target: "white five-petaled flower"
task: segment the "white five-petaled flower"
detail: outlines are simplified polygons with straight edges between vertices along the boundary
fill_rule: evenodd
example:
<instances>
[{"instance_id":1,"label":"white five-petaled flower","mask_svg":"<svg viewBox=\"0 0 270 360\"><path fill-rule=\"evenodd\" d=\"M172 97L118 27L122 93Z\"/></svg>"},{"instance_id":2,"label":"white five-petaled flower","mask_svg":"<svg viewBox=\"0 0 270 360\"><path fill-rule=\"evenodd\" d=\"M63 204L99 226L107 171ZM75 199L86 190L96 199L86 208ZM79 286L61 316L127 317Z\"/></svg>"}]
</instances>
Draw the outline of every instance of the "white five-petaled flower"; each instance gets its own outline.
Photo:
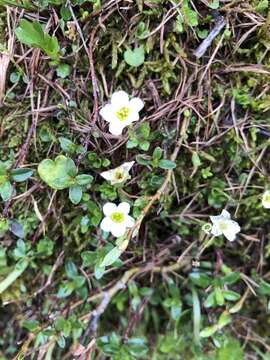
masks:
<instances>
[{"instance_id":1,"label":"white five-petaled flower","mask_svg":"<svg viewBox=\"0 0 270 360\"><path fill-rule=\"evenodd\" d=\"M231 220L231 217L229 212L225 210L222 210L221 214L218 216L210 216L211 221L213 224L211 231L211 234L215 236L219 236L223 234L229 241L234 241L236 237L236 234L240 232L241 229L239 225L236 221Z\"/></svg>"},{"instance_id":2,"label":"white five-petaled flower","mask_svg":"<svg viewBox=\"0 0 270 360\"><path fill-rule=\"evenodd\" d=\"M100 174L104 179L108 180L111 184L111 185L120 184L124 182L129 179L130 179L130 175L129 172L133 165L134 165L135 161L131 161L133 162L126 162L119 166L119 167L106 171L105 171Z\"/></svg>"},{"instance_id":3,"label":"white five-petaled flower","mask_svg":"<svg viewBox=\"0 0 270 360\"><path fill-rule=\"evenodd\" d=\"M140 98L136 97L129 100L128 94L124 91L118 91L112 94L112 95L110 104L105 105L100 111L100 115L109 123L109 131L114 135L121 135L124 128L134 122L139 120L139 111L143 108L144 104Z\"/></svg>"},{"instance_id":4,"label":"white five-petaled flower","mask_svg":"<svg viewBox=\"0 0 270 360\"><path fill-rule=\"evenodd\" d=\"M262 206L267 209L269 209L270 207L270 190L268 190L264 192L262 198Z\"/></svg>"},{"instance_id":5,"label":"white five-petaled flower","mask_svg":"<svg viewBox=\"0 0 270 360\"><path fill-rule=\"evenodd\" d=\"M105 216L101 222L100 226L103 231L107 232L111 232L113 236L118 237L123 236L128 228L132 228L135 224L135 220L129 215L130 209L130 205L126 202L121 202L118 206L114 203L108 202L103 207L103 212Z\"/></svg>"}]
</instances>

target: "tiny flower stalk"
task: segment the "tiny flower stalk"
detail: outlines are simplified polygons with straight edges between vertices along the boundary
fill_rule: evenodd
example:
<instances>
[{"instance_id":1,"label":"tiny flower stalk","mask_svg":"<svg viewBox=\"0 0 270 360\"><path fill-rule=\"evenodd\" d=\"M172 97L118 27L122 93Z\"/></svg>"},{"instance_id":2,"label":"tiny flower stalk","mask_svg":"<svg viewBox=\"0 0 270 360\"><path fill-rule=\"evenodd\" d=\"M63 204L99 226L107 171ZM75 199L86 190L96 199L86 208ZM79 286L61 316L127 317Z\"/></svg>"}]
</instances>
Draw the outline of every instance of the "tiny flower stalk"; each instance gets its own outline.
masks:
<instances>
[{"instance_id":1,"label":"tiny flower stalk","mask_svg":"<svg viewBox=\"0 0 270 360\"><path fill-rule=\"evenodd\" d=\"M124 91L118 91L112 94L110 103L105 105L99 112L103 119L109 123L109 130L111 134L116 135L121 135L124 128L134 122L139 120L139 114L140 110L144 107L144 103L141 99L137 97L130 99L128 94Z\"/></svg>"},{"instance_id":2,"label":"tiny flower stalk","mask_svg":"<svg viewBox=\"0 0 270 360\"><path fill-rule=\"evenodd\" d=\"M118 167L117 168L102 172L100 175L105 179L110 182L111 185L117 185L122 184L132 177L130 175L129 173L130 169L131 169L135 162L133 160L132 162L128 162L124 163Z\"/></svg>"},{"instance_id":3,"label":"tiny flower stalk","mask_svg":"<svg viewBox=\"0 0 270 360\"><path fill-rule=\"evenodd\" d=\"M101 222L100 226L102 230L106 232L110 232L113 236L118 237L124 236L128 228L132 228L135 224L135 220L129 215L130 209L130 205L125 202L120 203L118 206L114 203L108 202L103 207L103 212L105 216Z\"/></svg>"}]
</instances>

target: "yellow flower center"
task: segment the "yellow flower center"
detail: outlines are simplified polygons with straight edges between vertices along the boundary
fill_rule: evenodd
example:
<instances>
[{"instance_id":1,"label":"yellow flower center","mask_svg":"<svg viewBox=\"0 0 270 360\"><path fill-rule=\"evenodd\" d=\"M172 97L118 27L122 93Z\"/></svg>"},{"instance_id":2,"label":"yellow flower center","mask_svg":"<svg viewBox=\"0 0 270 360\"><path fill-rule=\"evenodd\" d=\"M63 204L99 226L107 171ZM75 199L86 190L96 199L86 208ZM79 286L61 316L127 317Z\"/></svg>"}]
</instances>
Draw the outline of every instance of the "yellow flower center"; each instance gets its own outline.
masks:
<instances>
[{"instance_id":1,"label":"yellow flower center","mask_svg":"<svg viewBox=\"0 0 270 360\"><path fill-rule=\"evenodd\" d=\"M222 232L224 232L226 229L227 231L228 225L227 223L222 221L222 222L219 223L219 227Z\"/></svg>"},{"instance_id":2,"label":"yellow flower center","mask_svg":"<svg viewBox=\"0 0 270 360\"><path fill-rule=\"evenodd\" d=\"M112 214L111 215L110 217L113 222L118 223L122 223L124 220L124 214L119 212L116 212Z\"/></svg>"},{"instance_id":3,"label":"yellow flower center","mask_svg":"<svg viewBox=\"0 0 270 360\"><path fill-rule=\"evenodd\" d=\"M264 198L263 200L268 203L270 202L270 194L266 194L265 193Z\"/></svg>"},{"instance_id":4,"label":"yellow flower center","mask_svg":"<svg viewBox=\"0 0 270 360\"><path fill-rule=\"evenodd\" d=\"M122 180L124 178L124 174L122 170L120 169L119 169L115 171L115 179L118 180Z\"/></svg>"},{"instance_id":5,"label":"yellow flower center","mask_svg":"<svg viewBox=\"0 0 270 360\"><path fill-rule=\"evenodd\" d=\"M122 121L126 120L129 114L129 108L125 106L121 108L116 112L116 114L117 118L121 121Z\"/></svg>"}]
</instances>

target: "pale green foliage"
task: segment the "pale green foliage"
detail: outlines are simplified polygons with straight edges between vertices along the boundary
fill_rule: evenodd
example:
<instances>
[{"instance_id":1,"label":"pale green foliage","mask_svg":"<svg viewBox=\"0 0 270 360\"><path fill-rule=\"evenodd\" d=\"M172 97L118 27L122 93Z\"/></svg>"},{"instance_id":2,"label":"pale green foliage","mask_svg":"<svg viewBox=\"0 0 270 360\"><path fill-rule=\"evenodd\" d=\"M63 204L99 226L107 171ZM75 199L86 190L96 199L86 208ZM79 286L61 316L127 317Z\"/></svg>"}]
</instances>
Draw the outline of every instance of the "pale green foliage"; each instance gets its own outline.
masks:
<instances>
[{"instance_id":1,"label":"pale green foliage","mask_svg":"<svg viewBox=\"0 0 270 360\"><path fill-rule=\"evenodd\" d=\"M55 36L51 36L44 31L41 25L38 21L30 22L24 19L20 23L18 28L16 28L15 33L19 41L26 45L43 50L45 54L49 56L53 60L59 61L59 53L60 49L57 38Z\"/></svg>"},{"instance_id":2,"label":"pale green foliage","mask_svg":"<svg viewBox=\"0 0 270 360\"><path fill-rule=\"evenodd\" d=\"M127 64L133 67L137 67L143 64L145 59L144 50L144 46L142 45L133 50L129 49L125 51L124 56L124 58Z\"/></svg>"},{"instance_id":3,"label":"pale green foliage","mask_svg":"<svg viewBox=\"0 0 270 360\"><path fill-rule=\"evenodd\" d=\"M91 175L85 174L77 175L78 171L75 164L73 160L63 155L59 155L53 160L49 159L45 159L39 164L38 168L38 172L42 180L48 184L52 188L56 190L61 190L69 188L69 197L72 203L77 204L79 203L82 197L82 193L83 187L88 185L92 182L93 178Z\"/></svg>"}]
</instances>

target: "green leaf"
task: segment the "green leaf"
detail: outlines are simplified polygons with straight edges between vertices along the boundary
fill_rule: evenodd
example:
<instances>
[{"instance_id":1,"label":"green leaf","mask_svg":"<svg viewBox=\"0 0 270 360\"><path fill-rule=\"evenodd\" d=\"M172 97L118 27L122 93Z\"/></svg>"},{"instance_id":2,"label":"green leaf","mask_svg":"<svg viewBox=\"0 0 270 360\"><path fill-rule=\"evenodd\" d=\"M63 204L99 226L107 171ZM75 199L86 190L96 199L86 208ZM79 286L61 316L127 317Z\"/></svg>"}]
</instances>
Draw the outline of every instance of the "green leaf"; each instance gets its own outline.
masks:
<instances>
[{"instance_id":1,"label":"green leaf","mask_svg":"<svg viewBox=\"0 0 270 360\"><path fill-rule=\"evenodd\" d=\"M144 51L144 47L142 44L140 47L136 48L133 50L129 49L124 52L124 59L128 65L132 66L133 67L137 67L143 64L145 59Z\"/></svg>"},{"instance_id":2,"label":"green leaf","mask_svg":"<svg viewBox=\"0 0 270 360\"><path fill-rule=\"evenodd\" d=\"M81 201L82 195L82 190L81 186L73 186L69 188L69 198L72 203L76 205Z\"/></svg>"},{"instance_id":3,"label":"green leaf","mask_svg":"<svg viewBox=\"0 0 270 360\"><path fill-rule=\"evenodd\" d=\"M67 138L63 137L59 137L58 139L60 143L61 149L66 152L69 153L75 153L76 151L76 146L72 141Z\"/></svg>"},{"instance_id":4,"label":"green leaf","mask_svg":"<svg viewBox=\"0 0 270 360\"><path fill-rule=\"evenodd\" d=\"M22 182L26 180L33 174L33 170L26 168L18 168L11 171L11 173L12 180L13 180L17 182Z\"/></svg>"},{"instance_id":5,"label":"green leaf","mask_svg":"<svg viewBox=\"0 0 270 360\"><path fill-rule=\"evenodd\" d=\"M176 167L176 163L170 160L163 159L159 161L159 168L166 169L166 170L173 169Z\"/></svg>"},{"instance_id":6,"label":"green leaf","mask_svg":"<svg viewBox=\"0 0 270 360\"><path fill-rule=\"evenodd\" d=\"M201 30L197 28L197 31L196 32L199 38L201 39L205 39L207 36L209 32L207 31L209 30L203 29Z\"/></svg>"},{"instance_id":7,"label":"green leaf","mask_svg":"<svg viewBox=\"0 0 270 360\"><path fill-rule=\"evenodd\" d=\"M200 337L206 338L211 336L218 330L218 326L216 325L212 326L210 326L203 329L200 333Z\"/></svg>"},{"instance_id":8,"label":"green leaf","mask_svg":"<svg viewBox=\"0 0 270 360\"><path fill-rule=\"evenodd\" d=\"M160 147L156 147L153 153L152 157L154 161L157 161L161 159L162 155L162 149Z\"/></svg>"},{"instance_id":9,"label":"green leaf","mask_svg":"<svg viewBox=\"0 0 270 360\"><path fill-rule=\"evenodd\" d=\"M119 247L115 247L107 253L102 262L100 265L102 267L110 266L111 265L121 256L122 252L123 251L118 248Z\"/></svg>"},{"instance_id":10,"label":"green leaf","mask_svg":"<svg viewBox=\"0 0 270 360\"><path fill-rule=\"evenodd\" d=\"M72 16L70 11L69 8L64 5L62 5L61 9L60 7L60 12L61 16L64 21L68 21L70 20Z\"/></svg>"},{"instance_id":11,"label":"green leaf","mask_svg":"<svg viewBox=\"0 0 270 360\"><path fill-rule=\"evenodd\" d=\"M8 181L5 182L0 185L0 194L3 201L6 201L12 196L13 188L10 182Z\"/></svg>"},{"instance_id":12,"label":"green leaf","mask_svg":"<svg viewBox=\"0 0 270 360\"><path fill-rule=\"evenodd\" d=\"M66 337L70 336L70 334L72 330L72 326L70 322L66 320L64 324L63 330L63 334L65 338Z\"/></svg>"},{"instance_id":13,"label":"green leaf","mask_svg":"<svg viewBox=\"0 0 270 360\"><path fill-rule=\"evenodd\" d=\"M54 189L59 190L67 188L73 185L75 182L74 178L75 178L77 171L76 167L72 159L68 158L63 155L58 155L55 160L45 159L39 164L38 168L38 172L42 180L48 184L48 185Z\"/></svg>"},{"instance_id":14,"label":"green leaf","mask_svg":"<svg viewBox=\"0 0 270 360\"><path fill-rule=\"evenodd\" d=\"M10 82L14 83L13 84L17 83L20 79L21 78L21 74L18 72L12 72L10 75Z\"/></svg>"},{"instance_id":15,"label":"green leaf","mask_svg":"<svg viewBox=\"0 0 270 360\"><path fill-rule=\"evenodd\" d=\"M258 289L258 293L262 295L270 295L270 284L263 280L261 280L259 285L260 285Z\"/></svg>"},{"instance_id":16,"label":"green leaf","mask_svg":"<svg viewBox=\"0 0 270 360\"><path fill-rule=\"evenodd\" d=\"M145 139L148 139L150 134L150 126L148 122L144 122L146 123L142 123L139 128L139 132L141 136Z\"/></svg>"},{"instance_id":17,"label":"green leaf","mask_svg":"<svg viewBox=\"0 0 270 360\"><path fill-rule=\"evenodd\" d=\"M181 33L182 33L184 29L183 26L182 16L178 15L177 14L176 19L174 25L173 31L180 34Z\"/></svg>"},{"instance_id":18,"label":"green leaf","mask_svg":"<svg viewBox=\"0 0 270 360\"><path fill-rule=\"evenodd\" d=\"M55 244L53 241L46 237L42 238L44 239L39 240L38 244L37 245L37 253L41 255L39 256L50 256L53 254L54 244Z\"/></svg>"},{"instance_id":19,"label":"green leaf","mask_svg":"<svg viewBox=\"0 0 270 360\"><path fill-rule=\"evenodd\" d=\"M160 187L164 181L164 177L163 176L159 176L153 175L151 178L150 182L151 186L158 187Z\"/></svg>"},{"instance_id":20,"label":"green leaf","mask_svg":"<svg viewBox=\"0 0 270 360\"><path fill-rule=\"evenodd\" d=\"M212 9L218 9L220 5L219 2L219 0L212 0L212 1L208 6Z\"/></svg>"},{"instance_id":21,"label":"green leaf","mask_svg":"<svg viewBox=\"0 0 270 360\"><path fill-rule=\"evenodd\" d=\"M62 331L64 328L66 321L64 317L62 316L61 316L55 320L54 325L55 329L58 331Z\"/></svg>"},{"instance_id":22,"label":"green leaf","mask_svg":"<svg viewBox=\"0 0 270 360\"><path fill-rule=\"evenodd\" d=\"M65 271L68 277L68 278L72 279L76 276L78 275L78 271L76 265L71 261L67 261L65 264Z\"/></svg>"},{"instance_id":23,"label":"green leaf","mask_svg":"<svg viewBox=\"0 0 270 360\"><path fill-rule=\"evenodd\" d=\"M205 288L209 286L211 282L211 280L207 274L200 272L195 272L195 271L191 273L189 275L190 280L194 283L194 284L203 288Z\"/></svg>"},{"instance_id":24,"label":"green leaf","mask_svg":"<svg viewBox=\"0 0 270 360\"><path fill-rule=\"evenodd\" d=\"M23 321L22 326L23 327L32 332L34 332L37 328L39 324L39 322L35 320L25 320L27 321Z\"/></svg>"},{"instance_id":25,"label":"green leaf","mask_svg":"<svg viewBox=\"0 0 270 360\"><path fill-rule=\"evenodd\" d=\"M56 71L58 77L65 78L69 76L70 75L71 69L70 65L66 64L61 64L57 66Z\"/></svg>"},{"instance_id":26,"label":"green leaf","mask_svg":"<svg viewBox=\"0 0 270 360\"><path fill-rule=\"evenodd\" d=\"M5 234L9 229L9 223L7 219L3 218L1 219L0 220L0 238L4 236ZM0 260L1 258L1 246L0 248Z\"/></svg>"},{"instance_id":27,"label":"green leaf","mask_svg":"<svg viewBox=\"0 0 270 360\"><path fill-rule=\"evenodd\" d=\"M29 46L38 47L42 46L44 41L44 32L42 27L39 22L36 21L32 22L32 23L24 19L20 21L20 23L19 27L15 29L15 33L19 41Z\"/></svg>"},{"instance_id":28,"label":"green leaf","mask_svg":"<svg viewBox=\"0 0 270 360\"><path fill-rule=\"evenodd\" d=\"M84 284L86 280L84 276L77 275L79 276L75 276L73 279L73 285L75 289L77 289L81 288Z\"/></svg>"},{"instance_id":29,"label":"green leaf","mask_svg":"<svg viewBox=\"0 0 270 360\"><path fill-rule=\"evenodd\" d=\"M88 216L83 216L80 221L81 231L84 235L88 230L90 225L90 220Z\"/></svg>"},{"instance_id":30,"label":"green leaf","mask_svg":"<svg viewBox=\"0 0 270 360\"><path fill-rule=\"evenodd\" d=\"M68 297L73 291L74 289L74 284L71 282L67 282L69 283L62 284L59 289L57 295L57 297L61 299L62 298Z\"/></svg>"},{"instance_id":31,"label":"green leaf","mask_svg":"<svg viewBox=\"0 0 270 360\"><path fill-rule=\"evenodd\" d=\"M136 154L136 162L141 165L149 165L150 161L148 156L142 154L138 154L137 156Z\"/></svg>"},{"instance_id":32,"label":"green leaf","mask_svg":"<svg viewBox=\"0 0 270 360\"><path fill-rule=\"evenodd\" d=\"M220 288L221 287L216 287L215 290L215 296L216 302L219 306L223 306L224 304L224 297L222 292Z\"/></svg>"},{"instance_id":33,"label":"green leaf","mask_svg":"<svg viewBox=\"0 0 270 360\"><path fill-rule=\"evenodd\" d=\"M215 358L217 360L229 360L227 359L234 360L243 360L244 358L244 353L242 349L241 348L240 343L236 339L230 338L225 340L221 347L217 350L217 354Z\"/></svg>"},{"instance_id":34,"label":"green leaf","mask_svg":"<svg viewBox=\"0 0 270 360\"><path fill-rule=\"evenodd\" d=\"M193 309L193 328L194 340L197 345L201 344L200 343L200 332L201 316L201 312L200 303L197 291L193 285L192 289L192 293Z\"/></svg>"},{"instance_id":35,"label":"green leaf","mask_svg":"<svg viewBox=\"0 0 270 360\"><path fill-rule=\"evenodd\" d=\"M130 338L126 343L127 348L129 353L136 358L139 357L144 357L148 351L148 348L146 343L144 339L142 338Z\"/></svg>"},{"instance_id":36,"label":"green leaf","mask_svg":"<svg viewBox=\"0 0 270 360\"><path fill-rule=\"evenodd\" d=\"M80 174L82 175L77 175L76 178L75 178L78 185L86 185L90 184L93 180L93 176L86 174Z\"/></svg>"},{"instance_id":37,"label":"green leaf","mask_svg":"<svg viewBox=\"0 0 270 360\"><path fill-rule=\"evenodd\" d=\"M39 48L45 52L51 59L55 60L59 60L59 52L60 48L56 37L48 35L43 29L41 25L38 21L30 22L24 19L20 23L18 28L15 29L15 33L19 41L31 47Z\"/></svg>"},{"instance_id":38,"label":"green leaf","mask_svg":"<svg viewBox=\"0 0 270 360\"><path fill-rule=\"evenodd\" d=\"M258 2L255 7L255 11L260 12L262 12L267 9L269 5L269 1L267 0L262 0L258 1Z\"/></svg>"},{"instance_id":39,"label":"green leaf","mask_svg":"<svg viewBox=\"0 0 270 360\"><path fill-rule=\"evenodd\" d=\"M222 283L224 284L231 285L238 281L240 278L240 273L238 272L232 272L226 275L222 278Z\"/></svg>"},{"instance_id":40,"label":"green leaf","mask_svg":"<svg viewBox=\"0 0 270 360\"><path fill-rule=\"evenodd\" d=\"M94 269L94 273L95 277L97 280L101 279L105 271L105 267L104 267L97 265L96 265Z\"/></svg>"},{"instance_id":41,"label":"green leaf","mask_svg":"<svg viewBox=\"0 0 270 360\"><path fill-rule=\"evenodd\" d=\"M218 326L219 330L226 326L227 324L231 323L231 318L230 314L225 311L220 315L218 322Z\"/></svg>"},{"instance_id":42,"label":"green leaf","mask_svg":"<svg viewBox=\"0 0 270 360\"><path fill-rule=\"evenodd\" d=\"M199 156L197 152L193 152L192 157L192 162L194 167L199 167L201 165L201 161Z\"/></svg>"},{"instance_id":43,"label":"green leaf","mask_svg":"<svg viewBox=\"0 0 270 360\"><path fill-rule=\"evenodd\" d=\"M81 255L82 261L83 259L83 263L82 265L83 267L87 267L95 265L96 261L96 257L97 257L95 252L91 251L84 251Z\"/></svg>"},{"instance_id":44,"label":"green leaf","mask_svg":"<svg viewBox=\"0 0 270 360\"><path fill-rule=\"evenodd\" d=\"M148 151L150 146L150 142L148 141L143 141L139 143L139 145L140 149L144 151Z\"/></svg>"},{"instance_id":45,"label":"green leaf","mask_svg":"<svg viewBox=\"0 0 270 360\"><path fill-rule=\"evenodd\" d=\"M0 294L1 294L16 281L17 278L22 275L23 272L25 271L29 264L29 260L27 259L22 259L16 264L14 268L4 280L0 282Z\"/></svg>"},{"instance_id":46,"label":"green leaf","mask_svg":"<svg viewBox=\"0 0 270 360\"><path fill-rule=\"evenodd\" d=\"M193 27L198 25L198 16L196 12L189 7L188 2L189 1L185 0L183 5L182 10L185 22L187 25Z\"/></svg>"},{"instance_id":47,"label":"green leaf","mask_svg":"<svg viewBox=\"0 0 270 360\"><path fill-rule=\"evenodd\" d=\"M223 293L224 298L229 301L236 301L240 299L241 298L240 294L237 293L233 291L229 290L224 290Z\"/></svg>"},{"instance_id":48,"label":"green leaf","mask_svg":"<svg viewBox=\"0 0 270 360\"><path fill-rule=\"evenodd\" d=\"M136 148L134 147L138 146L138 141L136 140L128 140L127 144L126 142L126 147L129 149Z\"/></svg>"},{"instance_id":49,"label":"green leaf","mask_svg":"<svg viewBox=\"0 0 270 360\"><path fill-rule=\"evenodd\" d=\"M179 302L175 304L172 304L170 311L171 316L173 320L178 320L180 318L182 310L181 307L181 303Z\"/></svg>"},{"instance_id":50,"label":"green leaf","mask_svg":"<svg viewBox=\"0 0 270 360\"><path fill-rule=\"evenodd\" d=\"M26 255L26 246L25 242L21 239L19 239L16 244L16 248L14 249L13 254L14 258L17 260L21 258L24 258Z\"/></svg>"},{"instance_id":51,"label":"green leaf","mask_svg":"<svg viewBox=\"0 0 270 360\"><path fill-rule=\"evenodd\" d=\"M64 349L66 344L66 342L64 336L62 336L62 335L58 337L57 340L57 344L58 344L60 348Z\"/></svg>"},{"instance_id":52,"label":"green leaf","mask_svg":"<svg viewBox=\"0 0 270 360\"><path fill-rule=\"evenodd\" d=\"M16 220L10 219L9 222L9 228L12 233L16 236L22 239L25 235L23 227L21 223ZM18 245L18 242L17 243Z\"/></svg>"},{"instance_id":53,"label":"green leaf","mask_svg":"<svg viewBox=\"0 0 270 360\"><path fill-rule=\"evenodd\" d=\"M206 299L204 303L204 305L207 309L208 308L215 306L216 304L215 292L214 291L210 293Z\"/></svg>"}]
</instances>

